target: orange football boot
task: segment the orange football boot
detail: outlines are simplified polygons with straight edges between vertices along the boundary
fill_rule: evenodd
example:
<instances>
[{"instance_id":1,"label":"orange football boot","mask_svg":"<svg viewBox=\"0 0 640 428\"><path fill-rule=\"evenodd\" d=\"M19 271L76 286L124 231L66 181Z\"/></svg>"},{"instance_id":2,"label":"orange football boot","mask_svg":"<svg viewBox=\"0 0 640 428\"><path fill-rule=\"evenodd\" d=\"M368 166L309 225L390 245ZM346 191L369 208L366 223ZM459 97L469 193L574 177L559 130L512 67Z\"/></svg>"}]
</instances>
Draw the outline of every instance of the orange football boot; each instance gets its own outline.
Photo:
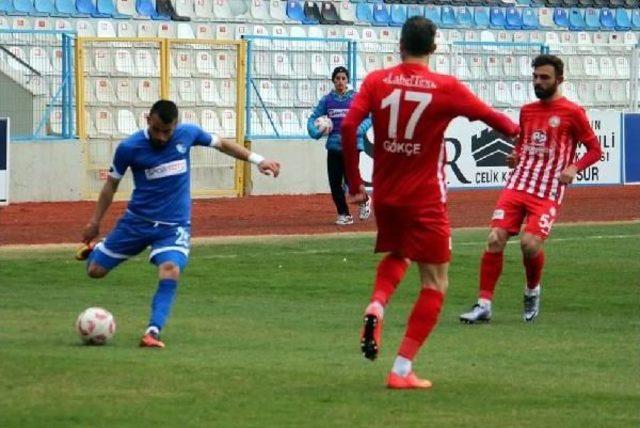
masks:
<instances>
[{"instance_id":1,"label":"orange football boot","mask_svg":"<svg viewBox=\"0 0 640 428\"><path fill-rule=\"evenodd\" d=\"M159 349L165 348L165 344L161 341L158 334L153 332L147 332L141 339L140 343L140 347L151 348L161 348Z\"/></svg>"},{"instance_id":2,"label":"orange football boot","mask_svg":"<svg viewBox=\"0 0 640 428\"><path fill-rule=\"evenodd\" d=\"M387 379L387 387L391 389L427 389L432 387L432 383L428 380L424 379L419 379L416 374L412 370L408 375L404 377L397 374L393 372L390 372Z\"/></svg>"}]
</instances>

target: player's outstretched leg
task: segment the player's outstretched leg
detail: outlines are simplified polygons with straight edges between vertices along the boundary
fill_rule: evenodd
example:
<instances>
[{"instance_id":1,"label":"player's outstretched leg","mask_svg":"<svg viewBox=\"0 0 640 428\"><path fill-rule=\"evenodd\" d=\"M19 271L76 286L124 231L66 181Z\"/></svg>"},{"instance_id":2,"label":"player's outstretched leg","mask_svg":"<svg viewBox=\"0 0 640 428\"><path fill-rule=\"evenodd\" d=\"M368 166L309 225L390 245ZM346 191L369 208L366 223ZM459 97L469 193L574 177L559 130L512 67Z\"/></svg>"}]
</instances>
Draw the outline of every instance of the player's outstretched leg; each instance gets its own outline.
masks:
<instances>
[{"instance_id":1,"label":"player's outstretched leg","mask_svg":"<svg viewBox=\"0 0 640 428\"><path fill-rule=\"evenodd\" d=\"M377 269L373 293L369 304L365 310L364 323L361 333L360 348L366 359L375 360L379 352L381 344L381 338L384 310L395 290L398 284L402 279L410 263L401 256L393 254L389 254L380 261Z\"/></svg>"},{"instance_id":2,"label":"player's outstretched leg","mask_svg":"<svg viewBox=\"0 0 640 428\"><path fill-rule=\"evenodd\" d=\"M148 327L140 342L140 347L157 348L164 348L165 344L160 339L160 331L164 326L169 316L176 294L180 269L177 265L169 262L159 265L160 278L158 288L152 300L152 312Z\"/></svg>"},{"instance_id":3,"label":"player's outstretched leg","mask_svg":"<svg viewBox=\"0 0 640 428\"><path fill-rule=\"evenodd\" d=\"M532 322L538 317L540 309L540 303L541 287L540 282L545 259L542 247L544 241L539 237L529 233L524 233L521 239L521 247L523 255L523 264L525 268L526 280L526 286L524 291L523 304L523 313L522 317L525 322Z\"/></svg>"},{"instance_id":4,"label":"player's outstretched leg","mask_svg":"<svg viewBox=\"0 0 640 428\"><path fill-rule=\"evenodd\" d=\"M83 243L76 251L75 255L75 259L79 261L84 261L88 259L94 248L94 243L91 243L87 244Z\"/></svg>"},{"instance_id":5,"label":"player's outstretched leg","mask_svg":"<svg viewBox=\"0 0 640 428\"><path fill-rule=\"evenodd\" d=\"M479 299L479 302L473 305L470 311L464 313L459 316L460 321L467 324L486 323L490 321L492 316L491 307L491 301L484 299Z\"/></svg>"}]
</instances>

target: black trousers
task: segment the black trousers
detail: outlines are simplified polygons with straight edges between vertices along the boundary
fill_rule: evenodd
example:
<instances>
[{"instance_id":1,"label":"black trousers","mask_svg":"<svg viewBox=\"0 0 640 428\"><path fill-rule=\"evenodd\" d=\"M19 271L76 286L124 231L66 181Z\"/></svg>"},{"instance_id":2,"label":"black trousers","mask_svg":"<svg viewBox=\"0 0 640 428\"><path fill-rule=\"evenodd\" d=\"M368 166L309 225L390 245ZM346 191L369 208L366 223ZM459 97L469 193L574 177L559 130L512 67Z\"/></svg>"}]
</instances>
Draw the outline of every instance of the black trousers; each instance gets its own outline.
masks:
<instances>
[{"instance_id":1,"label":"black trousers","mask_svg":"<svg viewBox=\"0 0 640 428\"><path fill-rule=\"evenodd\" d=\"M327 150L327 168L329 183L333 200L338 214L341 215L349 215L349 209L347 204L345 195L344 184L347 184L344 167L343 156L341 151Z\"/></svg>"}]
</instances>

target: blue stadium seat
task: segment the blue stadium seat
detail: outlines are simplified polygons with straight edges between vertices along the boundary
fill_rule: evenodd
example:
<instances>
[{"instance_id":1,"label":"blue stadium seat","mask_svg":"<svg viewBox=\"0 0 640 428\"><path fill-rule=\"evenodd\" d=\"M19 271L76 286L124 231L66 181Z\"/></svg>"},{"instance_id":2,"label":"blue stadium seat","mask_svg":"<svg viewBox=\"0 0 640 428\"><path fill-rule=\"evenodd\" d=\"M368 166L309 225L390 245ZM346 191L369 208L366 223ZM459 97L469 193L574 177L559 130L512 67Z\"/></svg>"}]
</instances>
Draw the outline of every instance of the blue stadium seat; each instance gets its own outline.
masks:
<instances>
[{"instance_id":1,"label":"blue stadium seat","mask_svg":"<svg viewBox=\"0 0 640 428\"><path fill-rule=\"evenodd\" d=\"M629 15L626 10L622 8L617 8L615 18L616 22L615 26L616 30L621 31L626 31L631 29L631 21Z\"/></svg>"},{"instance_id":2,"label":"blue stadium seat","mask_svg":"<svg viewBox=\"0 0 640 428\"><path fill-rule=\"evenodd\" d=\"M470 28L474 26L473 15L472 10L467 7L461 7L458 11L458 16L457 14L458 22L459 26L463 28Z\"/></svg>"},{"instance_id":3,"label":"blue stadium seat","mask_svg":"<svg viewBox=\"0 0 640 428\"><path fill-rule=\"evenodd\" d=\"M640 9L635 9L632 11L631 22L631 26L633 30L640 30Z\"/></svg>"},{"instance_id":4,"label":"blue stadium seat","mask_svg":"<svg viewBox=\"0 0 640 428\"><path fill-rule=\"evenodd\" d=\"M600 23L603 30L607 31L611 31L615 29L615 18L611 9L603 8L600 12Z\"/></svg>"},{"instance_id":5,"label":"blue stadium seat","mask_svg":"<svg viewBox=\"0 0 640 428\"><path fill-rule=\"evenodd\" d=\"M412 4L408 6L407 14L407 18L409 18L413 16L423 16L424 14L424 6L416 4Z\"/></svg>"},{"instance_id":6,"label":"blue stadium seat","mask_svg":"<svg viewBox=\"0 0 640 428\"><path fill-rule=\"evenodd\" d=\"M458 25L454 9L450 6L442 6L441 26L445 28L456 28Z\"/></svg>"},{"instance_id":7,"label":"blue stadium seat","mask_svg":"<svg viewBox=\"0 0 640 428\"><path fill-rule=\"evenodd\" d=\"M556 8L554 11L553 19L554 17L554 22L558 27L563 28L568 28L569 26L569 18L566 10L561 8Z\"/></svg>"},{"instance_id":8,"label":"blue stadium seat","mask_svg":"<svg viewBox=\"0 0 640 428\"><path fill-rule=\"evenodd\" d=\"M530 6L531 4L530 0L516 0L516 4L520 6Z\"/></svg>"},{"instance_id":9,"label":"blue stadium seat","mask_svg":"<svg viewBox=\"0 0 640 428\"><path fill-rule=\"evenodd\" d=\"M14 0L13 5L13 9L14 7L15 14L23 15L27 15L32 14L35 12L33 4L33 0Z\"/></svg>"},{"instance_id":10,"label":"blue stadium seat","mask_svg":"<svg viewBox=\"0 0 640 428\"><path fill-rule=\"evenodd\" d=\"M523 23L522 28L526 30L534 30L539 29L539 20L538 13L537 9L528 7L523 9L522 19Z\"/></svg>"},{"instance_id":11,"label":"blue stadium seat","mask_svg":"<svg viewBox=\"0 0 640 428\"><path fill-rule=\"evenodd\" d=\"M477 6L474 11L474 19L475 27L479 29L484 29L489 27L490 23L490 17L489 8L482 6Z\"/></svg>"},{"instance_id":12,"label":"blue stadium seat","mask_svg":"<svg viewBox=\"0 0 640 428\"><path fill-rule=\"evenodd\" d=\"M13 4L12 0L0 0L0 15L6 14L10 14L14 12Z\"/></svg>"},{"instance_id":13,"label":"blue stadium seat","mask_svg":"<svg viewBox=\"0 0 640 428\"><path fill-rule=\"evenodd\" d=\"M390 26L402 26L407 18L407 6L403 5L395 4L391 6L391 11Z\"/></svg>"},{"instance_id":14,"label":"blue stadium seat","mask_svg":"<svg viewBox=\"0 0 640 428\"><path fill-rule=\"evenodd\" d=\"M585 12L585 26L586 30L596 31L600 29L600 17L599 10L594 8L587 8Z\"/></svg>"},{"instance_id":15,"label":"blue stadium seat","mask_svg":"<svg viewBox=\"0 0 640 428\"><path fill-rule=\"evenodd\" d=\"M153 0L136 0L136 10L139 15L149 17L156 20L161 18L159 14L158 14L156 9L152 1ZM78 4L78 9L80 12L80 8Z\"/></svg>"},{"instance_id":16,"label":"blue stadium seat","mask_svg":"<svg viewBox=\"0 0 640 428\"><path fill-rule=\"evenodd\" d=\"M514 6L507 8L506 13L506 23L505 28L509 30L516 30L522 28L522 16L518 9Z\"/></svg>"},{"instance_id":17,"label":"blue stadium seat","mask_svg":"<svg viewBox=\"0 0 640 428\"><path fill-rule=\"evenodd\" d=\"M506 24L506 18L504 8L498 7L492 7L490 10L490 24L491 28L500 29L504 29Z\"/></svg>"},{"instance_id":18,"label":"blue stadium seat","mask_svg":"<svg viewBox=\"0 0 640 428\"><path fill-rule=\"evenodd\" d=\"M376 26L389 26L390 16L388 6L382 3L377 3L373 5L373 15L372 24Z\"/></svg>"},{"instance_id":19,"label":"blue stadium seat","mask_svg":"<svg viewBox=\"0 0 640 428\"><path fill-rule=\"evenodd\" d=\"M583 31L586 26L585 21L582 10L577 8L572 8L569 13L569 29L575 31Z\"/></svg>"},{"instance_id":20,"label":"blue stadium seat","mask_svg":"<svg viewBox=\"0 0 640 428\"><path fill-rule=\"evenodd\" d=\"M303 23L313 25L319 24L322 17L318 2L303 2L303 9L304 19Z\"/></svg>"},{"instance_id":21,"label":"blue stadium seat","mask_svg":"<svg viewBox=\"0 0 640 428\"><path fill-rule=\"evenodd\" d=\"M97 9L99 13L110 16L114 18L121 19L127 19L132 17L122 14L118 13L115 7L113 0L97 0Z\"/></svg>"},{"instance_id":22,"label":"blue stadium seat","mask_svg":"<svg viewBox=\"0 0 640 428\"><path fill-rule=\"evenodd\" d=\"M373 19L373 15L372 6L366 3L358 3L356 7L356 19L361 22L371 23Z\"/></svg>"},{"instance_id":23,"label":"blue stadium seat","mask_svg":"<svg viewBox=\"0 0 640 428\"><path fill-rule=\"evenodd\" d=\"M302 5L299 1L295 0L287 0L286 10L287 16L293 20L303 23L306 22L306 17Z\"/></svg>"},{"instance_id":24,"label":"blue stadium seat","mask_svg":"<svg viewBox=\"0 0 640 428\"><path fill-rule=\"evenodd\" d=\"M58 15L63 16L84 17L90 15L83 14L79 14L77 10L76 5L74 0L55 0L55 8Z\"/></svg>"},{"instance_id":25,"label":"blue stadium seat","mask_svg":"<svg viewBox=\"0 0 640 428\"><path fill-rule=\"evenodd\" d=\"M55 5L53 0L34 0L34 6L36 13L42 16L55 16L56 14Z\"/></svg>"},{"instance_id":26,"label":"blue stadium seat","mask_svg":"<svg viewBox=\"0 0 640 428\"><path fill-rule=\"evenodd\" d=\"M442 25L441 24L441 11L440 7L432 5L428 5L425 9L424 13L426 18L430 20L438 26Z\"/></svg>"}]
</instances>

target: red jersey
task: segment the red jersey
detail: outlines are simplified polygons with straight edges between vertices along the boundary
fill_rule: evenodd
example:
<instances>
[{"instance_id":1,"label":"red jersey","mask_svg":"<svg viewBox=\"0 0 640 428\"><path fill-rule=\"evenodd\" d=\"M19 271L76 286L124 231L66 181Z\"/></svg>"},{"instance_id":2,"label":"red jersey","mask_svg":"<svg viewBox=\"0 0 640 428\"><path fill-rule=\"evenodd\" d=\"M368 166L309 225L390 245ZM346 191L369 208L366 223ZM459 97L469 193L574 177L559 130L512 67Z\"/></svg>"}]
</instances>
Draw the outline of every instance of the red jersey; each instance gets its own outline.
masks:
<instances>
[{"instance_id":1,"label":"red jersey","mask_svg":"<svg viewBox=\"0 0 640 428\"><path fill-rule=\"evenodd\" d=\"M509 137L518 134L518 126L505 115L493 109L474 96L471 91L454 77L431 72L426 65L415 63L404 63L391 68L371 72L364 80L342 124L342 141L346 172L351 194L357 193L362 182L358 168L358 153L356 147L356 131L359 124L371 113L375 137L373 177L374 201L390 205L403 206L423 206L446 201L446 183L444 167L446 159L444 133L452 119L462 115L472 120L481 120Z\"/></svg>"},{"instance_id":2,"label":"red jersey","mask_svg":"<svg viewBox=\"0 0 640 428\"><path fill-rule=\"evenodd\" d=\"M543 102L539 101L523 106L520 113L521 135L515 149L519 157L518 163L507 182L506 188L526 192L541 198L550 199L561 203L566 185L559 182L558 178L563 170L575 162L576 149L579 141L587 147L587 153L575 164L579 171L600 160L601 152L599 142L589 123L584 109L563 97L551 102Z\"/></svg>"}]
</instances>

